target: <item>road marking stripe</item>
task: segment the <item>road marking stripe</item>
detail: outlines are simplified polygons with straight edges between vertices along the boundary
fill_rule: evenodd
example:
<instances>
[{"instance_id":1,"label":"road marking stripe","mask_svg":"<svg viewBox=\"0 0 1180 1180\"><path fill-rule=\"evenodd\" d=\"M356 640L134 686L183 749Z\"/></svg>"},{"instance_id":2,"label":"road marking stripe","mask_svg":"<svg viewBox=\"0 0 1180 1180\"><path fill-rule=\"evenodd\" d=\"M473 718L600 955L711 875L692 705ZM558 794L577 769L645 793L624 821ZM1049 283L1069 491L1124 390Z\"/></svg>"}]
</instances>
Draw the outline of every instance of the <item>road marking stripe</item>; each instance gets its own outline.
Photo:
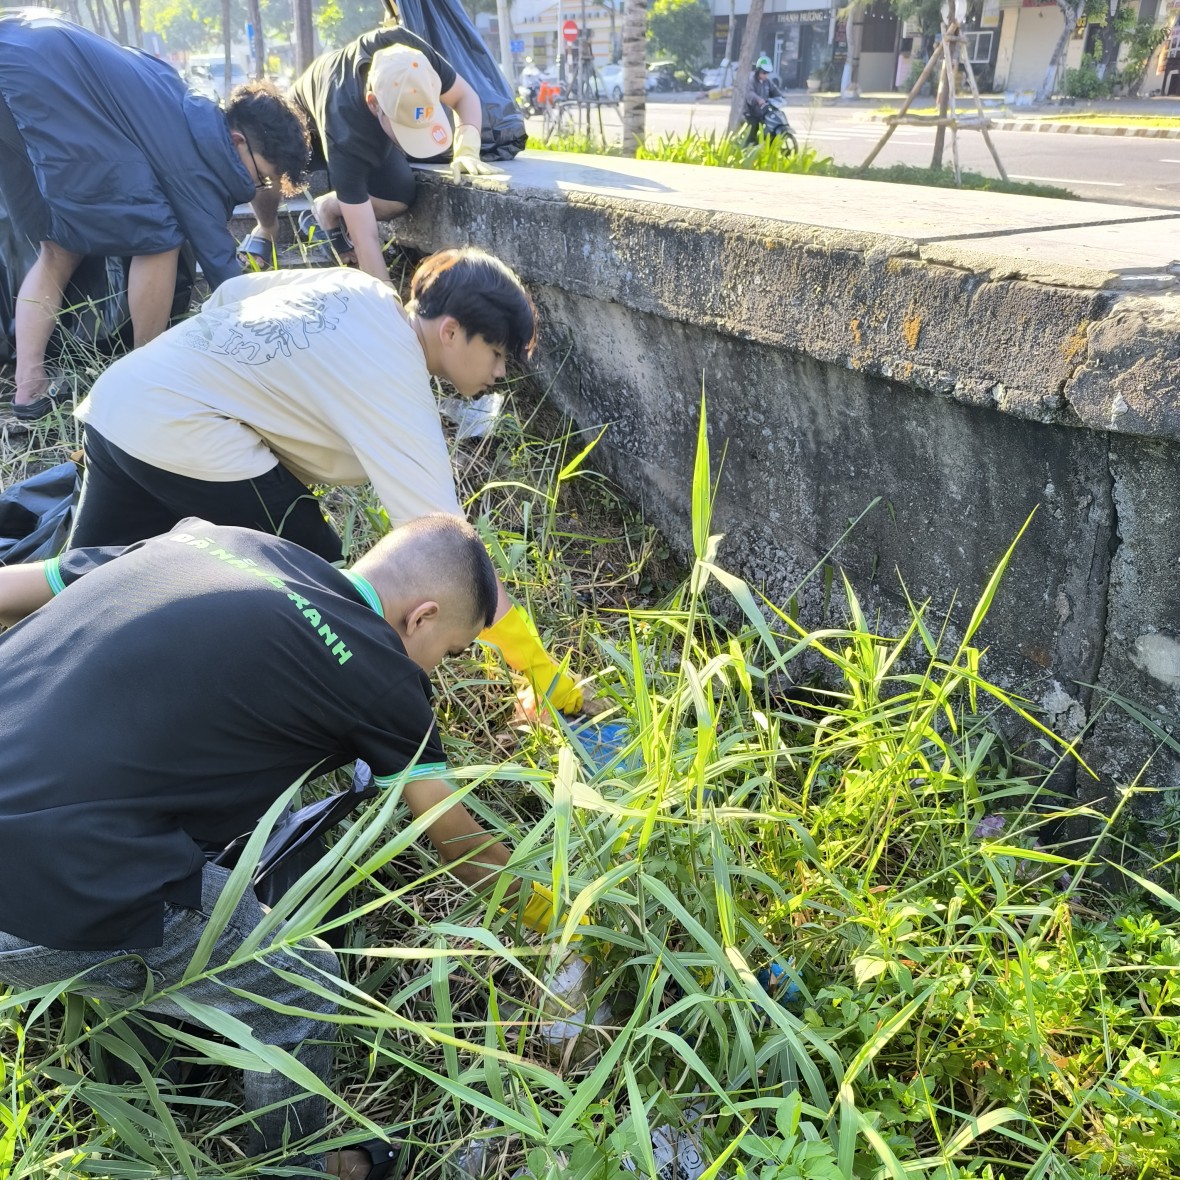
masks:
<instances>
[{"instance_id":1,"label":"road marking stripe","mask_svg":"<svg viewBox=\"0 0 1180 1180\"><path fill-rule=\"evenodd\" d=\"M1160 162L1170 164L1180 164L1180 159L1161 159Z\"/></svg>"},{"instance_id":2,"label":"road marking stripe","mask_svg":"<svg viewBox=\"0 0 1180 1180\"><path fill-rule=\"evenodd\" d=\"M1065 178L1060 178L1011 174L1009 179L1066 185L1089 185L1107 187L1126 187L1122 182L1103 182Z\"/></svg>"}]
</instances>

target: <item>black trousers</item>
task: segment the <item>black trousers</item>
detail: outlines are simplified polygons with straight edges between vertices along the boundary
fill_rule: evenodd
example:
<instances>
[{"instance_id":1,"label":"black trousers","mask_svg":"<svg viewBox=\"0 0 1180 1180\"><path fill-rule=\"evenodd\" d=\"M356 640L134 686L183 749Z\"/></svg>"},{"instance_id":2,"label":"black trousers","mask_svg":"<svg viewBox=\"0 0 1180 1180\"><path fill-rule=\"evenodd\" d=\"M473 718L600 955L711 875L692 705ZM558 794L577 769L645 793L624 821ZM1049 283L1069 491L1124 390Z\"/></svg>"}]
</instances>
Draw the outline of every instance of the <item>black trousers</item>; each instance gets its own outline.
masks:
<instances>
[{"instance_id":1,"label":"black trousers","mask_svg":"<svg viewBox=\"0 0 1180 1180\"><path fill-rule=\"evenodd\" d=\"M166 532L187 516L196 516L216 524L246 527L286 538L333 563L342 559L342 544L310 490L280 463L258 478L225 482L202 480L165 471L136 459L87 426L85 433L86 468L81 496L67 548L128 545Z\"/></svg>"}]
</instances>

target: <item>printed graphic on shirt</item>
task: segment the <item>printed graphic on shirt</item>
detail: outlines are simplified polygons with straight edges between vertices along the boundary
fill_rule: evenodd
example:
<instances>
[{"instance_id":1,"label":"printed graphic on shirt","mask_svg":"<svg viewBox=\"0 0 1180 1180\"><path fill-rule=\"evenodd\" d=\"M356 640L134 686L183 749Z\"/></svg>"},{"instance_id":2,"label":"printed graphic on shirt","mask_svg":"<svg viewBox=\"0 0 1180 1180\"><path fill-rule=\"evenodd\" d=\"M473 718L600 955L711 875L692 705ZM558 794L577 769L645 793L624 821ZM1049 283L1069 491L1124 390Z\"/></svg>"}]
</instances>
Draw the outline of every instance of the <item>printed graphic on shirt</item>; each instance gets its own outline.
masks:
<instances>
[{"instance_id":1,"label":"printed graphic on shirt","mask_svg":"<svg viewBox=\"0 0 1180 1180\"><path fill-rule=\"evenodd\" d=\"M318 333L336 330L348 305L348 296L335 291L294 290L280 294L268 292L264 297L223 309L209 308L193 320L184 338L186 344L195 349L231 358L245 365L263 365L279 356L289 358L311 346L311 338Z\"/></svg>"},{"instance_id":2,"label":"printed graphic on shirt","mask_svg":"<svg viewBox=\"0 0 1180 1180\"><path fill-rule=\"evenodd\" d=\"M352 658L352 651L311 602L290 589L281 577L257 563L254 559L240 557L220 545L214 538L198 536L182 532L175 532L167 535L169 540L195 548L233 567L258 577L276 589L285 591L288 599L342 666Z\"/></svg>"}]
</instances>

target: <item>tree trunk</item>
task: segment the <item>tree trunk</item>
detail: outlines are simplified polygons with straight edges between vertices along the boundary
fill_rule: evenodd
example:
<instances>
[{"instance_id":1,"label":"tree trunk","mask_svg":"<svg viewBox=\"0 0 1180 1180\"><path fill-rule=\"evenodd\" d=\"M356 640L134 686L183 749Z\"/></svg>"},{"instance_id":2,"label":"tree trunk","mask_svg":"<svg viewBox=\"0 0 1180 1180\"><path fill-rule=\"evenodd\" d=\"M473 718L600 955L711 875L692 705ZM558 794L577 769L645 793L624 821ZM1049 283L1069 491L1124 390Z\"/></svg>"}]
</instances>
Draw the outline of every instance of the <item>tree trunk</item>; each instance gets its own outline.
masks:
<instances>
[{"instance_id":1,"label":"tree trunk","mask_svg":"<svg viewBox=\"0 0 1180 1180\"><path fill-rule=\"evenodd\" d=\"M1063 19L1063 28L1047 69L1041 87L1036 96L1037 102L1044 102L1054 93L1060 68L1065 55L1068 44L1079 18L1079 7L1084 0L1079 0L1079 6L1070 6L1062 0L1057 0Z\"/></svg>"},{"instance_id":2,"label":"tree trunk","mask_svg":"<svg viewBox=\"0 0 1180 1180\"><path fill-rule=\"evenodd\" d=\"M102 0L100 0L100 6L104 11L108 25L118 43L125 46L128 42L128 35L127 26L123 4L123 0L111 0L111 7L114 13L113 19L106 12Z\"/></svg>"},{"instance_id":3,"label":"tree trunk","mask_svg":"<svg viewBox=\"0 0 1180 1180\"><path fill-rule=\"evenodd\" d=\"M721 85L732 84L736 79L732 57L736 18L735 5L735 0L729 0L727 34L723 60L725 64L724 68L728 73L728 77L722 76Z\"/></svg>"},{"instance_id":4,"label":"tree trunk","mask_svg":"<svg viewBox=\"0 0 1180 1180\"><path fill-rule=\"evenodd\" d=\"M295 65L296 75L301 74L308 68L315 56L314 30L311 0L293 0L293 36L295 48Z\"/></svg>"},{"instance_id":5,"label":"tree trunk","mask_svg":"<svg viewBox=\"0 0 1180 1180\"><path fill-rule=\"evenodd\" d=\"M938 78L937 95L938 113L940 118L946 118L949 110L948 67L945 50L938 63ZM931 164L931 169L940 170L943 164L943 156L946 127L940 124L936 129ZM948 27L943 26L944 46Z\"/></svg>"},{"instance_id":6,"label":"tree trunk","mask_svg":"<svg viewBox=\"0 0 1180 1180\"><path fill-rule=\"evenodd\" d=\"M743 121L747 83L751 77L764 9L764 0L750 0L750 5L733 80L733 91L727 128L731 133L737 130Z\"/></svg>"},{"instance_id":7,"label":"tree trunk","mask_svg":"<svg viewBox=\"0 0 1180 1180\"><path fill-rule=\"evenodd\" d=\"M623 129L622 152L624 156L634 157L645 138L645 92L646 0L625 0L623 22Z\"/></svg>"},{"instance_id":8,"label":"tree trunk","mask_svg":"<svg viewBox=\"0 0 1180 1180\"><path fill-rule=\"evenodd\" d=\"M864 9L860 4L855 3L849 6L846 19L847 39L847 55L840 85L841 96L848 98L859 98L859 64L864 22Z\"/></svg>"},{"instance_id":9,"label":"tree trunk","mask_svg":"<svg viewBox=\"0 0 1180 1180\"><path fill-rule=\"evenodd\" d=\"M1098 65L1098 76L1104 79L1115 71L1122 42L1115 28L1116 22L1115 16L1108 14L1105 26L1101 29L1100 36L1102 47L1101 59Z\"/></svg>"},{"instance_id":10,"label":"tree trunk","mask_svg":"<svg viewBox=\"0 0 1180 1180\"><path fill-rule=\"evenodd\" d=\"M497 18L501 64L511 90L515 91L516 80L515 71L511 50L512 33L510 12L508 0L497 0Z\"/></svg>"},{"instance_id":11,"label":"tree trunk","mask_svg":"<svg viewBox=\"0 0 1180 1180\"><path fill-rule=\"evenodd\" d=\"M222 84L218 88L223 105L228 101L230 85L232 78L232 38L231 5L230 0L221 0L221 12L222 40L224 55L223 77Z\"/></svg>"},{"instance_id":12,"label":"tree trunk","mask_svg":"<svg viewBox=\"0 0 1180 1180\"><path fill-rule=\"evenodd\" d=\"M247 0L247 6L248 18L253 28L253 40L250 48L254 58L254 77L258 80L264 79L266 75L266 55L265 40L263 32L260 0Z\"/></svg>"}]
</instances>

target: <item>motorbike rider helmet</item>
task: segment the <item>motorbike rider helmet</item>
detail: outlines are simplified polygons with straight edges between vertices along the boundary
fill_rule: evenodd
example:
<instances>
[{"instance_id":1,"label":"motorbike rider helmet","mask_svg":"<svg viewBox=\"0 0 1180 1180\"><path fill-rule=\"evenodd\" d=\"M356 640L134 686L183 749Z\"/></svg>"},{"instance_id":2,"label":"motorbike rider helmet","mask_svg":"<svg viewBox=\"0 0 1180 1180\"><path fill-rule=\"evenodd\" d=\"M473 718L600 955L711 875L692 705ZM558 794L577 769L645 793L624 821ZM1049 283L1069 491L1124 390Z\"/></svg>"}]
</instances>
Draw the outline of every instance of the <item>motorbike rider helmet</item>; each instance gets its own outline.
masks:
<instances>
[{"instance_id":1,"label":"motorbike rider helmet","mask_svg":"<svg viewBox=\"0 0 1180 1180\"><path fill-rule=\"evenodd\" d=\"M754 66L755 70L769 74L772 68L772 64L768 56L763 53L756 61Z\"/></svg>"}]
</instances>

